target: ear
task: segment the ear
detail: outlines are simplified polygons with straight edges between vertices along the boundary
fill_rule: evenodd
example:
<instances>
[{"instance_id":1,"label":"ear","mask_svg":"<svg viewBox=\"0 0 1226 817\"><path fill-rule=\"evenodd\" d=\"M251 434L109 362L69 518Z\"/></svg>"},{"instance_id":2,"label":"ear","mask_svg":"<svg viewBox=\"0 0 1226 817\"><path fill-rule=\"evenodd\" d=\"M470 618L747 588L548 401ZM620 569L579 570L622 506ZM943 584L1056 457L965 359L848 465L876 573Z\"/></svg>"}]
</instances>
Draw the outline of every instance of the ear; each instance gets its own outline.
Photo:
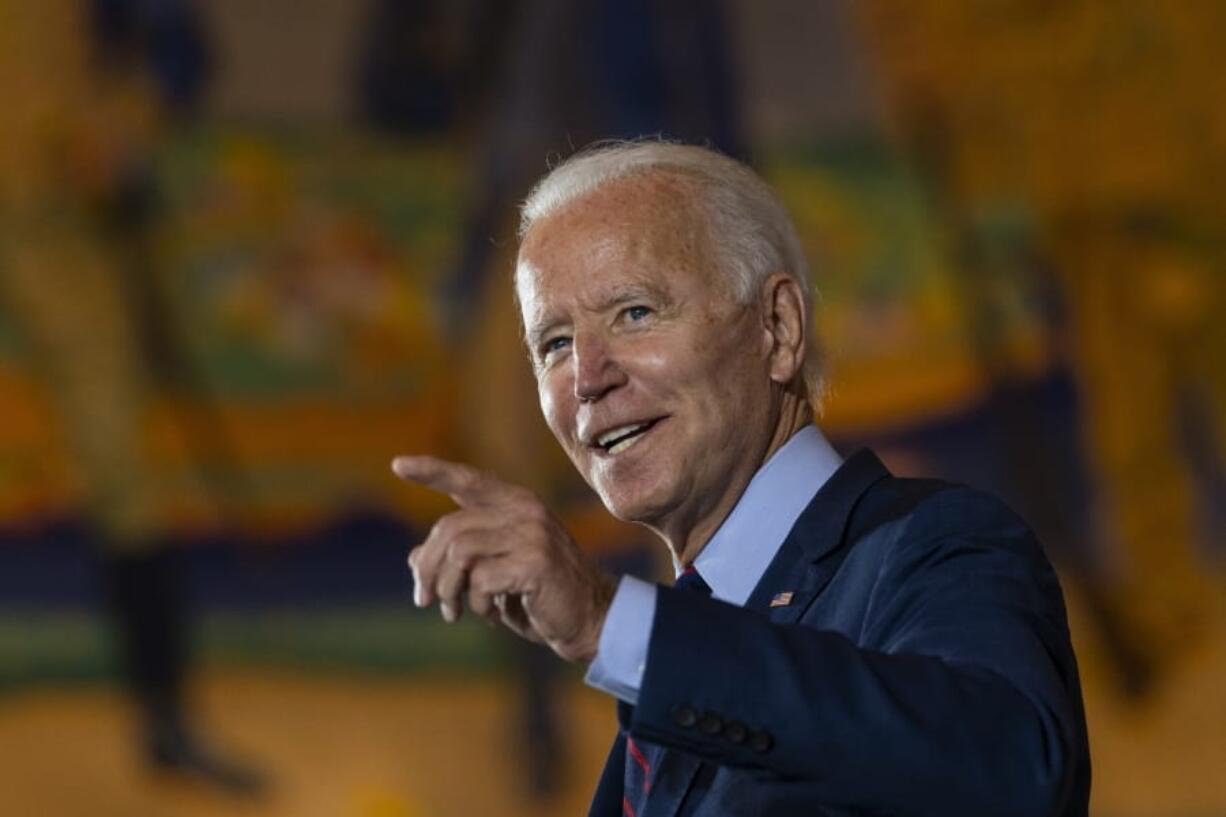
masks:
<instances>
[{"instance_id":1,"label":"ear","mask_svg":"<svg viewBox=\"0 0 1226 817\"><path fill-rule=\"evenodd\" d=\"M762 313L764 336L771 380L783 385L790 384L801 373L806 347L807 305L799 284L790 276L783 273L773 273L764 283L762 291Z\"/></svg>"}]
</instances>

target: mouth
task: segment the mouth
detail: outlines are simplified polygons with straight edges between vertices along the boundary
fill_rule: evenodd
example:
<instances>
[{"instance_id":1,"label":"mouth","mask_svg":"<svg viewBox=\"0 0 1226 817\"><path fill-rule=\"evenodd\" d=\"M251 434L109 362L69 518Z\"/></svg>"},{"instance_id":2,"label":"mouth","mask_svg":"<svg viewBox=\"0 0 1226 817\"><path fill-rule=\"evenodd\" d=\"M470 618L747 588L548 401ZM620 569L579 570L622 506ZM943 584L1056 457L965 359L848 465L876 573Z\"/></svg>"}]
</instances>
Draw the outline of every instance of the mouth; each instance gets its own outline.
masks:
<instances>
[{"instance_id":1,"label":"mouth","mask_svg":"<svg viewBox=\"0 0 1226 817\"><path fill-rule=\"evenodd\" d=\"M651 430L665 418L661 417L650 420L627 424L609 430L597 435L591 445L596 450L610 456L614 456L625 451L637 443Z\"/></svg>"}]
</instances>

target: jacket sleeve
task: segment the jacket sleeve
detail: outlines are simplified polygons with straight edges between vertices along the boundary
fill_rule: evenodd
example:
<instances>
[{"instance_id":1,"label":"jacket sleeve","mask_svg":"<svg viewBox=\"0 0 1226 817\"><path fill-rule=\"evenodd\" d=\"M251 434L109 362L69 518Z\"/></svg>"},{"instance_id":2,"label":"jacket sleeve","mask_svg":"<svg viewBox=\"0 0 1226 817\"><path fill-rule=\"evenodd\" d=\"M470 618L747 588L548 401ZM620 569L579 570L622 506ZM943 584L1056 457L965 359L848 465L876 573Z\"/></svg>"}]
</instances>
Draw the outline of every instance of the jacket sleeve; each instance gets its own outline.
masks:
<instances>
[{"instance_id":1,"label":"jacket sleeve","mask_svg":"<svg viewBox=\"0 0 1226 817\"><path fill-rule=\"evenodd\" d=\"M821 803L895 815L1059 815L1071 797L1078 764L1088 762L1078 684L1058 582L1030 533L1016 517L987 497L966 491L948 491L931 500L911 516L871 535L887 537L858 631L846 632L774 624L757 612L661 587L640 695L630 733L776 780L805 782Z\"/></svg>"}]
</instances>

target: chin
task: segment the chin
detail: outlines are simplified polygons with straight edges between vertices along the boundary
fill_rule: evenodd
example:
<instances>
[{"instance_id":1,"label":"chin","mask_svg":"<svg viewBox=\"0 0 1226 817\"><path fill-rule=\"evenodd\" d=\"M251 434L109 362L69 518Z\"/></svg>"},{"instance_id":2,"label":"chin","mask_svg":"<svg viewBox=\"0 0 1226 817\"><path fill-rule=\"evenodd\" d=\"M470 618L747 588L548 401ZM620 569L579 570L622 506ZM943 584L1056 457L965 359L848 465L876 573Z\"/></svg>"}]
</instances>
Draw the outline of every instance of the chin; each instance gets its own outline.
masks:
<instances>
[{"instance_id":1,"label":"chin","mask_svg":"<svg viewBox=\"0 0 1226 817\"><path fill-rule=\"evenodd\" d=\"M607 510L619 520L651 525L665 514L670 503L664 500L664 492L646 489L647 486L597 486L596 491Z\"/></svg>"},{"instance_id":2,"label":"chin","mask_svg":"<svg viewBox=\"0 0 1226 817\"><path fill-rule=\"evenodd\" d=\"M681 487L673 469L658 456L626 458L615 461L603 460L589 460L585 465L584 473L587 482L595 491L611 514L620 520L651 525L666 515L676 506ZM625 454L632 455L636 451L632 449Z\"/></svg>"}]
</instances>

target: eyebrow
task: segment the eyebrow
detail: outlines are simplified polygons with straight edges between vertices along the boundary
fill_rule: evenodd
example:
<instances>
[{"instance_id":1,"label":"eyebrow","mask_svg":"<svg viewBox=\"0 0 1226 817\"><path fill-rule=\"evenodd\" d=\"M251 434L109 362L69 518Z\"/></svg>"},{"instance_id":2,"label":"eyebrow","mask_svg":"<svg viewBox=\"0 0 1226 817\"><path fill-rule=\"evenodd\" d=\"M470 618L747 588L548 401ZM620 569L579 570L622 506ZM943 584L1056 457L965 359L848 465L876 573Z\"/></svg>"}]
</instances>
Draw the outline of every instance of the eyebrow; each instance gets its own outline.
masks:
<instances>
[{"instance_id":1,"label":"eyebrow","mask_svg":"<svg viewBox=\"0 0 1226 817\"><path fill-rule=\"evenodd\" d=\"M662 288L646 283L623 283L596 293L594 297L581 306L585 311L603 312L634 301L649 299L661 304L667 304L670 300ZM546 315L539 325L533 326L528 332L526 337L533 350L550 334L559 326L566 324L566 320Z\"/></svg>"},{"instance_id":2,"label":"eyebrow","mask_svg":"<svg viewBox=\"0 0 1226 817\"><path fill-rule=\"evenodd\" d=\"M638 300L649 299L661 302L666 300L665 293L661 288L644 283L629 283L620 285L598 293L594 299L592 305L596 311L602 312L614 307Z\"/></svg>"},{"instance_id":3,"label":"eyebrow","mask_svg":"<svg viewBox=\"0 0 1226 817\"><path fill-rule=\"evenodd\" d=\"M530 352L534 353L547 336L552 333L555 328L565 323L560 320L553 320L544 326L532 328L526 335L526 339Z\"/></svg>"},{"instance_id":4,"label":"eyebrow","mask_svg":"<svg viewBox=\"0 0 1226 817\"><path fill-rule=\"evenodd\" d=\"M547 315L541 323L526 329L525 338L530 352L534 354L541 343L559 327L567 323L566 319L553 317Z\"/></svg>"}]
</instances>

